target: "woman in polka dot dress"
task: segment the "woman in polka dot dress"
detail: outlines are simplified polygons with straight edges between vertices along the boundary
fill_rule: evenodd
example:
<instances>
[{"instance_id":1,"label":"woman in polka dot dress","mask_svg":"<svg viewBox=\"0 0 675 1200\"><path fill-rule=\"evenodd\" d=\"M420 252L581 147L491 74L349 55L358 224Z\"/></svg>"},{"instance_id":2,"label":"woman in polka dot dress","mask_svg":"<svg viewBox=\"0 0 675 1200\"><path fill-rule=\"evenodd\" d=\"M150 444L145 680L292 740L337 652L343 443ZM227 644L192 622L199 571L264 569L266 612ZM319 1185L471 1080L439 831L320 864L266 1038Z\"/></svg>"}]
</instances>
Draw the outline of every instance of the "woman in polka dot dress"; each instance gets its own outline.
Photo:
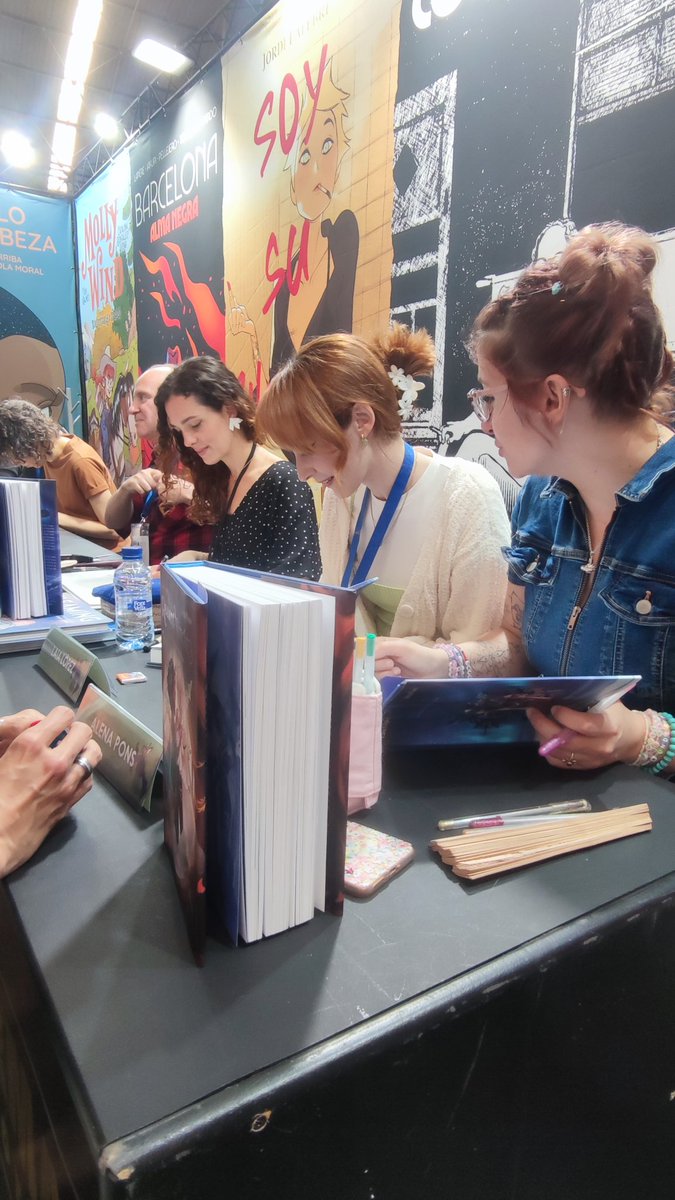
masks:
<instances>
[{"instance_id":1,"label":"woman in polka dot dress","mask_svg":"<svg viewBox=\"0 0 675 1200\"><path fill-rule=\"evenodd\" d=\"M188 359L167 377L156 395L159 437L158 456L160 465L170 474L177 452L194 483L194 495L189 518L199 523L215 523L215 532L210 555L197 551L185 551L172 561L206 559L230 565L316 580L321 572L316 514L310 487L299 480L295 467L254 441L254 404L230 370L219 360L206 356Z\"/></svg>"}]
</instances>

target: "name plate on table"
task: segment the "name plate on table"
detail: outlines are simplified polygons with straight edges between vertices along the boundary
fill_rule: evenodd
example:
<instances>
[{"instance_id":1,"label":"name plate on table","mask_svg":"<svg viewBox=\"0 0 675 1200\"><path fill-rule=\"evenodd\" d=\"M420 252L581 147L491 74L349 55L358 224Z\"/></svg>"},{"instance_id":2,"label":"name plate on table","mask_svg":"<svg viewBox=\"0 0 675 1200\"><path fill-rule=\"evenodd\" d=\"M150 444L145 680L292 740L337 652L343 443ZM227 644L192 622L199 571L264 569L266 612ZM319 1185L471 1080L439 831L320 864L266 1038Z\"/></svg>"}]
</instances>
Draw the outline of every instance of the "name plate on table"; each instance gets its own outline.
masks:
<instances>
[{"instance_id":1,"label":"name plate on table","mask_svg":"<svg viewBox=\"0 0 675 1200\"><path fill-rule=\"evenodd\" d=\"M162 740L95 686L89 684L76 713L77 718L89 724L92 729L92 735L102 751L101 761L97 769L130 804L149 812L156 774L162 755Z\"/></svg>"},{"instance_id":2,"label":"name plate on table","mask_svg":"<svg viewBox=\"0 0 675 1200\"><path fill-rule=\"evenodd\" d=\"M39 654L37 665L73 702L77 700L82 691L85 681L89 680L105 693L110 694L110 685L105 670L95 654L69 635L58 629L53 629L44 642Z\"/></svg>"}]
</instances>

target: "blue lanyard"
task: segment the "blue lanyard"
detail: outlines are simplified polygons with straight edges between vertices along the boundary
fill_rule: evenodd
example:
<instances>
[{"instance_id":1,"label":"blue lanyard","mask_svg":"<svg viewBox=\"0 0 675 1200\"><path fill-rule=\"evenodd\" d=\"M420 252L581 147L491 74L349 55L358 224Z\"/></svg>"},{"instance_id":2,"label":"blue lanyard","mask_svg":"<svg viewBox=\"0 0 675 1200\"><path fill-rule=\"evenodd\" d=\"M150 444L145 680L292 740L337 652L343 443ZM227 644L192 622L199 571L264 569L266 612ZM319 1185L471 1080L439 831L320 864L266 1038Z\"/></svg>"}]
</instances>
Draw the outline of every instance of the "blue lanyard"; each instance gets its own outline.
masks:
<instances>
[{"instance_id":1,"label":"blue lanyard","mask_svg":"<svg viewBox=\"0 0 675 1200\"><path fill-rule=\"evenodd\" d=\"M154 489L147 493L144 503L141 510L140 517L141 523L144 519L148 518L153 504L158 497L158 492Z\"/></svg>"},{"instance_id":2,"label":"blue lanyard","mask_svg":"<svg viewBox=\"0 0 675 1200\"><path fill-rule=\"evenodd\" d=\"M368 578L369 572L395 514L408 483L414 466L415 456L412 446L405 442L404 447L404 458L384 507L366 547L358 567L354 570L361 533L370 501L370 490L366 489L351 543L348 562L342 580L342 587L354 586L363 582Z\"/></svg>"}]
</instances>

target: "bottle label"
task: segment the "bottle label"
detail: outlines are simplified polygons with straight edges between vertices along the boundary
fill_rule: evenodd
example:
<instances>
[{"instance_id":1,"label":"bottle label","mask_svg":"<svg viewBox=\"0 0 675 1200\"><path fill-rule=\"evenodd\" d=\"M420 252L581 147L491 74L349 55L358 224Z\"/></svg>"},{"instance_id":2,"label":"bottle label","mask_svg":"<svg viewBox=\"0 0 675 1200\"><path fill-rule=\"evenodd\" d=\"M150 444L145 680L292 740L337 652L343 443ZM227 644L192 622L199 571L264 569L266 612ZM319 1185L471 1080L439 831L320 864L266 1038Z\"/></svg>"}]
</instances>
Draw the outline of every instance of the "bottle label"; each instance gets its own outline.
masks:
<instances>
[{"instance_id":1,"label":"bottle label","mask_svg":"<svg viewBox=\"0 0 675 1200\"><path fill-rule=\"evenodd\" d=\"M139 597L133 597L131 598L123 598L120 605L124 611L144 614L152 610L152 600Z\"/></svg>"}]
</instances>

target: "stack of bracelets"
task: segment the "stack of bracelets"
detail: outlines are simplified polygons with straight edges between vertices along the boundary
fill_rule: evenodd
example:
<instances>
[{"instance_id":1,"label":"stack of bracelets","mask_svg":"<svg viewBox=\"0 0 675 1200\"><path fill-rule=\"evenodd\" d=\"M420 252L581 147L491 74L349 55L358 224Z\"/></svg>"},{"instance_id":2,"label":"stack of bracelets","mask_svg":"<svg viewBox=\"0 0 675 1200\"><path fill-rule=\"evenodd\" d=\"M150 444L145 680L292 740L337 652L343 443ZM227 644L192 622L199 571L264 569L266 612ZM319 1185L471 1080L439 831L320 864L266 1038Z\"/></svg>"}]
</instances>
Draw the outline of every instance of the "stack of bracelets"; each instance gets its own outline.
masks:
<instances>
[{"instance_id":1,"label":"stack of bracelets","mask_svg":"<svg viewBox=\"0 0 675 1200\"><path fill-rule=\"evenodd\" d=\"M472 673L470 664L463 650L457 645L453 643L445 643L437 642L436 648L443 650L448 658L448 677L453 678L470 678Z\"/></svg>"},{"instance_id":2,"label":"stack of bracelets","mask_svg":"<svg viewBox=\"0 0 675 1200\"><path fill-rule=\"evenodd\" d=\"M645 735L638 757L628 765L640 767L654 774L660 774L668 768L675 757L675 718L668 713L647 709L642 714L645 720Z\"/></svg>"}]
</instances>

